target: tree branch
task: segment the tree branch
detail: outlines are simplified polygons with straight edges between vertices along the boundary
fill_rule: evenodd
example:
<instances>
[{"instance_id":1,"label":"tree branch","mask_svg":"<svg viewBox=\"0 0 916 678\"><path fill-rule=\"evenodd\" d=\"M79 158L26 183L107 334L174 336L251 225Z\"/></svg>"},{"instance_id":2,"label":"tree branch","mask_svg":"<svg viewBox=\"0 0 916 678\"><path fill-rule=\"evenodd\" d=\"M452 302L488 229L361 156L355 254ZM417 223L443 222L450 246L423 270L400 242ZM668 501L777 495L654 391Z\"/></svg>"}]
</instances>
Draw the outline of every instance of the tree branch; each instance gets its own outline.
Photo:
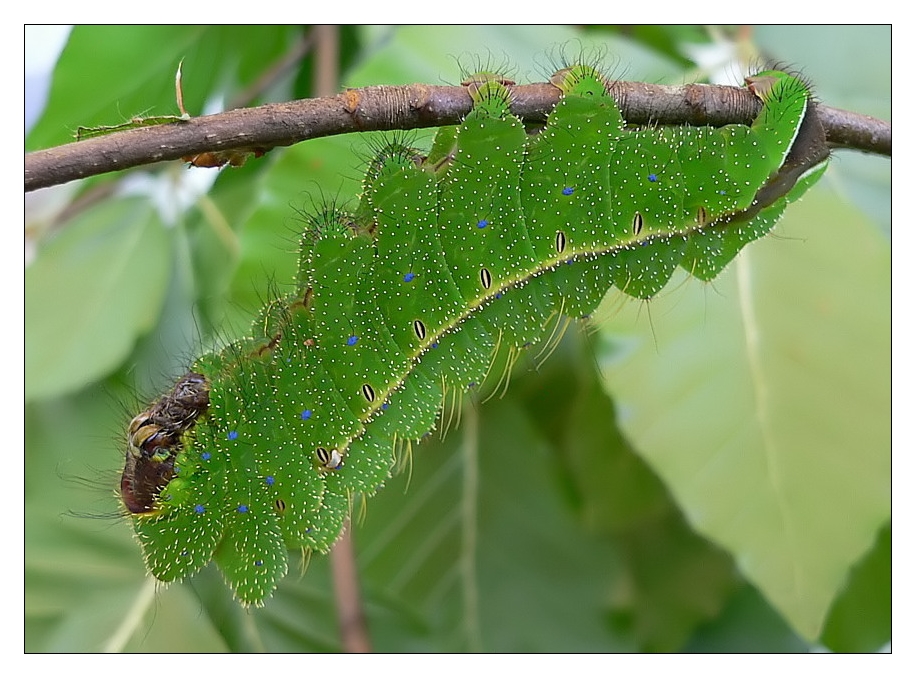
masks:
<instances>
[{"instance_id":1,"label":"tree branch","mask_svg":"<svg viewBox=\"0 0 916 678\"><path fill-rule=\"evenodd\" d=\"M471 109L471 100L464 87L421 85L377 86L347 90L340 95L245 108L173 123L126 130L25 154L25 192L90 176L210 152L242 151L259 153L313 138L358 131L419 129L458 123ZM730 123L751 123L761 103L745 88L693 84L681 86L667 86L629 82L615 82L610 89L630 124L680 124L721 126ZM831 146L891 156L891 124L874 118L824 106L817 106ZM548 83L513 86L513 111L527 122L543 122L559 98L559 90Z\"/></svg>"}]
</instances>

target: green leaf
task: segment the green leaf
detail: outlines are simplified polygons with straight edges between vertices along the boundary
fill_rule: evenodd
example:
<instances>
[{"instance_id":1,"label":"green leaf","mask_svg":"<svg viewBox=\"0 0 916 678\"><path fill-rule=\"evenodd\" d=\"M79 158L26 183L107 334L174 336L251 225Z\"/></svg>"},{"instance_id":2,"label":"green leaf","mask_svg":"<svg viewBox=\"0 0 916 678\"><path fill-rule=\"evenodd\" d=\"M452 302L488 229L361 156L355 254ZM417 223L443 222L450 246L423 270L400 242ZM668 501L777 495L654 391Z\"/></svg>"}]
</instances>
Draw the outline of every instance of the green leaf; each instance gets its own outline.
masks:
<instances>
[{"instance_id":1,"label":"green leaf","mask_svg":"<svg viewBox=\"0 0 916 678\"><path fill-rule=\"evenodd\" d=\"M27 149L32 150L71 142L77 126L117 125L135 116L178 115L174 81L178 65L183 59L182 74L185 106L191 115L201 115L205 104L215 95L224 96L225 90L249 82L277 57L301 28L293 26L75 26L56 66L46 111L27 138Z\"/></svg>"},{"instance_id":2,"label":"green leaf","mask_svg":"<svg viewBox=\"0 0 916 678\"><path fill-rule=\"evenodd\" d=\"M786 622L767 602L753 586L745 584L731 598L725 608L716 619L700 628L682 651L694 653L799 653L811 651L811 646L799 637Z\"/></svg>"},{"instance_id":3,"label":"green leaf","mask_svg":"<svg viewBox=\"0 0 916 678\"><path fill-rule=\"evenodd\" d=\"M620 407L623 427L632 443L663 479L695 528L730 551L743 572L806 639L818 637L828 609L852 564L863 555L890 512L890 248L861 215L826 192L820 190L789 210L779 230L790 238L770 237L749 248L711 287L689 282L643 308L626 303L602 329L605 345L602 356L607 386Z\"/></svg>"},{"instance_id":4,"label":"green leaf","mask_svg":"<svg viewBox=\"0 0 916 678\"><path fill-rule=\"evenodd\" d=\"M142 565L137 558L135 545L125 529L115 530L91 520L71 516L62 518L57 506L34 499L26 503L31 535L25 559L26 602L26 652L144 651L172 652L182 647L204 652L226 649L212 627L198 619L198 606L190 589L175 587L165 590L150 578L144 578Z\"/></svg>"},{"instance_id":5,"label":"green leaf","mask_svg":"<svg viewBox=\"0 0 916 678\"><path fill-rule=\"evenodd\" d=\"M889 643L891 639L891 529L889 523L881 530L873 547L851 572L846 587L836 599L826 623L821 640L827 647L836 652L874 652Z\"/></svg>"},{"instance_id":6,"label":"green leaf","mask_svg":"<svg viewBox=\"0 0 916 678\"><path fill-rule=\"evenodd\" d=\"M75 219L41 251L25 274L26 399L52 396L82 387L110 373L127 357L138 337L151 329L160 312L168 281L170 249L169 238L157 214L147 200L130 198L100 203Z\"/></svg>"},{"instance_id":7,"label":"green leaf","mask_svg":"<svg viewBox=\"0 0 916 678\"><path fill-rule=\"evenodd\" d=\"M405 628L413 618L415 631L406 640L391 637L374 623L382 651L448 651L467 650L505 652L558 651L562 652L633 650L633 644L607 622L612 584L621 569L615 543L583 528L555 480L555 455L521 408L514 402L492 400L472 414L475 404L465 409L462 432L415 450L411 473L394 477L386 490L370 500L364 524L354 528L368 592L401 602L400 625Z\"/></svg>"},{"instance_id":8,"label":"green leaf","mask_svg":"<svg viewBox=\"0 0 916 678\"><path fill-rule=\"evenodd\" d=\"M614 593L608 614L618 629L635 636L642 651L679 651L699 624L712 619L721 612L737 582L731 558L691 530L659 478L630 447L615 425L615 408L601 387L590 342L584 341L583 332L574 332L536 375L524 376L518 388L526 397L530 419L555 446L557 461L568 471L571 489L582 523L594 534L604 536L620 550L623 568L613 584Z\"/></svg>"}]
</instances>

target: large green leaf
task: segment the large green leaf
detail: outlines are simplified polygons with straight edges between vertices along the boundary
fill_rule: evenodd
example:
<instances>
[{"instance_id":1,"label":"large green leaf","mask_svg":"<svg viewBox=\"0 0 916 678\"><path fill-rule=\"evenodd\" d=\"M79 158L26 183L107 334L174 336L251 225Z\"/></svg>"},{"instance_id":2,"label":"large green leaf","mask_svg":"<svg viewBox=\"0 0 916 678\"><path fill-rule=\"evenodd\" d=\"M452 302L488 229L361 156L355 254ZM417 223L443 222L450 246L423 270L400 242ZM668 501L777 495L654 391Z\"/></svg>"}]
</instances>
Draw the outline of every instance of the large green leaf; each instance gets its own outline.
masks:
<instances>
[{"instance_id":1,"label":"large green leaf","mask_svg":"<svg viewBox=\"0 0 916 678\"><path fill-rule=\"evenodd\" d=\"M69 519L62 522L59 515L45 517L33 534L26 558L27 609L29 616L26 650L50 652L123 651L172 652L179 648L192 649L196 652L224 651L226 647L211 625L199 619L199 606L190 589L177 587L164 591L151 578L143 579L135 569L125 566L129 561L125 553L134 544L96 525ZM32 512L47 513L47 508L32 503L27 505Z\"/></svg>"},{"instance_id":2,"label":"large green leaf","mask_svg":"<svg viewBox=\"0 0 916 678\"><path fill-rule=\"evenodd\" d=\"M114 370L129 354L137 338L152 327L160 312L167 285L170 248L168 235L153 207L143 199L129 198L98 204L76 219L41 252L25 274L26 399L52 396L84 386Z\"/></svg>"},{"instance_id":3,"label":"large green leaf","mask_svg":"<svg viewBox=\"0 0 916 678\"><path fill-rule=\"evenodd\" d=\"M398 491L402 477L369 503L365 537L357 530L367 583L408 604L437 632L433 639L439 650L503 651L613 651L629 647L605 622L610 602L605 593L620 570L615 544L584 531L560 493L553 472L554 462L549 448L515 404L493 401L479 414L466 412L462 433L447 438L444 445L417 450L408 496Z\"/></svg>"},{"instance_id":4,"label":"large green leaf","mask_svg":"<svg viewBox=\"0 0 916 678\"><path fill-rule=\"evenodd\" d=\"M608 386L620 406L623 428L638 450L665 481L693 526L730 551L743 572L807 639L817 638L829 607L853 563L864 554L890 513L890 247L867 220L828 191L817 191L790 210L775 235L747 249L727 272L708 287L690 281L643 308L626 303L601 330L607 342L602 357Z\"/></svg>"},{"instance_id":5,"label":"large green leaf","mask_svg":"<svg viewBox=\"0 0 916 678\"><path fill-rule=\"evenodd\" d=\"M563 344L537 374L527 374L515 388L524 395L530 419L551 444L559 466L558 477L568 481L569 495L580 519L590 534L603 536L620 550L621 574L614 578L614 597L609 603L609 616L620 631L633 634L643 651L679 651L698 625L718 616L735 587L737 577L730 557L691 530L659 478L632 449L617 428L615 406L602 390L592 345L580 327L569 334Z\"/></svg>"}]
</instances>

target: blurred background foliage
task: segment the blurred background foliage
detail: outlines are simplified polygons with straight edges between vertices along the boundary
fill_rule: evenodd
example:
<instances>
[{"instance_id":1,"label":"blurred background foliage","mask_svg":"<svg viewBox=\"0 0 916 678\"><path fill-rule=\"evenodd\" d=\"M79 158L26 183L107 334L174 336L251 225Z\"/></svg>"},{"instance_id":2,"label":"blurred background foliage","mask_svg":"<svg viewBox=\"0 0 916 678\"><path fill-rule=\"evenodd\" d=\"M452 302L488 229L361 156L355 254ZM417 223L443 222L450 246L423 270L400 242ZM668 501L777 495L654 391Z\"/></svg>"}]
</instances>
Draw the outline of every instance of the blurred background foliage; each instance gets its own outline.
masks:
<instances>
[{"instance_id":1,"label":"blurred background foliage","mask_svg":"<svg viewBox=\"0 0 916 678\"><path fill-rule=\"evenodd\" d=\"M890 160L840 151L821 184L789 211L772 236L754 244L712 285L680 278L645 305L611 291L592 324L577 324L543 366L522 359L504 397L465 404L461 427L416 446L406 471L356 511L353 530L364 603L375 651L872 651L890 647ZM367 141L350 134L276 150L238 169L206 170L170 163L90 179L26 195L26 319L25 635L27 651L340 651L328 559L317 554L292 573L262 610L239 609L212 566L183 584L157 588L146 578L140 554L114 495L123 455L123 430L132 413L168 386L203 348L241 335L267 296L293 278L299 211L323 199L347 200L357 195ZM26 135L26 151L69 142L77 126L115 125L133 116L176 114L173 73L182 58L185 104L191 115L335 92L335 86L460 82L463 68L506 63L516 82L543 81L555 68L558 54L600 49L611 77L665 83L740 82L749 65L778 60L803 70L825 104L890 119L890 27L508 26L186 26L80 26L72 29L53 69L46 104Z\"/></svg>"}]
</instances>

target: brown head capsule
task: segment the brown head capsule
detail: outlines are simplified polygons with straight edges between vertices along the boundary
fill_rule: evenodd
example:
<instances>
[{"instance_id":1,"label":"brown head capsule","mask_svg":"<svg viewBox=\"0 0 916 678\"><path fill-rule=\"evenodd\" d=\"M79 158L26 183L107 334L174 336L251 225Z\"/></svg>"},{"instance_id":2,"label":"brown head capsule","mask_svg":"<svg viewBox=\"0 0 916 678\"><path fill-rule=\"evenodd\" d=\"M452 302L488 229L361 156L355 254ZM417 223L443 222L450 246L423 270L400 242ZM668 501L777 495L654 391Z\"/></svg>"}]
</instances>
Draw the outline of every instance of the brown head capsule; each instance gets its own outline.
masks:
<instances>
[{"instance_id":1,"label":"brown head capsule","mask_svg":"<svg viewBox=\"0 0 916 678\"><path fill-rule=\"evenodd\" d=\"M135 514L153 513L158 496L175 475L174 466L180 448L183 434L192 428L209 407L209 382L202 374L190 372L179 379L173 389L132 419L128 427L128 437L124 468L121 476L120 491L122 501L129 512Z\"/></svg>"}]
</instances>

